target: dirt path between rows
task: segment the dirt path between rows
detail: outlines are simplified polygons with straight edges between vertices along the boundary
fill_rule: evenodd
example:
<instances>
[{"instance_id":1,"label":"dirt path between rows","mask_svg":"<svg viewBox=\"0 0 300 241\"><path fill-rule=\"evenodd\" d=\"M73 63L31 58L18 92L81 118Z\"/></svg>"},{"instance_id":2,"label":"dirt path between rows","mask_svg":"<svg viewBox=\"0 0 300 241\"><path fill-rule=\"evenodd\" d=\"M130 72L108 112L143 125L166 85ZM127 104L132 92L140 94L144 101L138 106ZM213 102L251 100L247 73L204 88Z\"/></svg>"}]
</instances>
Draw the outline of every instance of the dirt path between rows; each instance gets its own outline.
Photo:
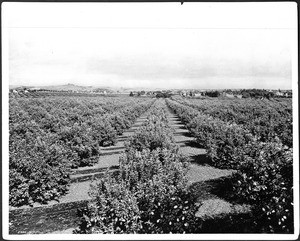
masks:
<instances>
[{"instance_id":1,"label":"dirt path between rows","mask_svg":"<svg viewBox=\"0 0 300 241\"><path fill-rule=\"evenodd\" d=\"M203 203L202 204L195 216L206 218L213 218L224 215L235 213L245 213L249 212L249 206L245 205L234 205L225 199L226 193L226 182L235 170L229 170L216 168L208 164L208 160L206 156L206 150L198 146L196 142L179 118L169 107L167 116L170 124L174 131L175 140L180 145L180 152L189 158L190 162L190 167L188 175L190 186L197 194L199 203Z\"/></svg>"}]
</instances>

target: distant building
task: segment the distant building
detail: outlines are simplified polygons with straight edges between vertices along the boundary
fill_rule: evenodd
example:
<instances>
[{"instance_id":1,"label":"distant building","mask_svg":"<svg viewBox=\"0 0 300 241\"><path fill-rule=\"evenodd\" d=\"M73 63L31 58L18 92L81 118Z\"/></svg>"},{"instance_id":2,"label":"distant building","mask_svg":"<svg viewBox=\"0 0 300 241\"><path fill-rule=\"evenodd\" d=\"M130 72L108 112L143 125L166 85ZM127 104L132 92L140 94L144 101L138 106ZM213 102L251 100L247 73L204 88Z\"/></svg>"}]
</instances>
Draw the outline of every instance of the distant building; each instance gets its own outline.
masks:
<instances>
[{"instance_id":1,"label":"distant building","mask_svg":"<svg viewBox=\"0 0 300 241\"><path fill-rule=\"evenodd\" d=\"M284 93L279 90L280 91L275 92L275 96L281 97L284 96Z\"/></svg>"},{"instance_id":2,"label":"distant building","mask_svg":"<svg viewBox=\"0 0 300 241\"><path fill-rule=\"evenodd\" d=\"M31 88L27 89L30 91L38 91L42 89L37 87L33 87Z\"/></svg>"},{"instance_id":3,"label":"distant building","mask_svg":"<svg viewBox=\"0 0 300 241\"><path fill-rule=\"evenodd\" d=\"M228 93L224 92L226 93L222 96L229 98L234 98L235 97L232 93Z\"/></svg>"},{"instance_id":4,"label":"distant building","mask_svg":"<svg viewBox=\"0 0 300 241\"><path fill-rule=\"evenodd\" d=\"M187 92L185 91L181 91L180 94L182 96L187 96Z\"/></svg>"}]
</instances>

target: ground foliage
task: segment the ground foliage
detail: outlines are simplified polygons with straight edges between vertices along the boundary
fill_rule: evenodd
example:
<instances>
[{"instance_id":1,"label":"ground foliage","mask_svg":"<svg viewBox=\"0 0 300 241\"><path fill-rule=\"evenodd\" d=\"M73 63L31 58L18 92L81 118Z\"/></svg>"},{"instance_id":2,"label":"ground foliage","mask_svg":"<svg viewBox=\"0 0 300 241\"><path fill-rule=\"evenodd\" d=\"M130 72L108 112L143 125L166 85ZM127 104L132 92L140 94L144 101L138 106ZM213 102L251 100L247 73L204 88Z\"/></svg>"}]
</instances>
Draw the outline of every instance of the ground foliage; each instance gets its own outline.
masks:
<instances>
[{"instance_id":1,"label":"ground foliage","mask_svg":"<svg viewBox=\"0 0 300 241\"><path fill-rule=\"evenodd\" d=\"M206 114L224 121L230 123L241 125L259 140L263 142L269 141L275 141L279 138L283 144L292 147L293 143L293 133L292 99L288 98L266 99L261 100L259 99L231 99L217 98L185 99L178 97L173 97L173 99L185 105L196 109L203 114Z\"/></svg>"},{"instance_id":2,"label":"ground foliage","mask_svg":"<svg viewBox=\"0 0 300 241\"><path fill-rule=\"evenodd\" d=\"M79 97L15 98L9 100L9 169L10 205L17 206L31 204L35 202L46 203L50 200L57 199L67 191L71 168L92 165L99 160L100 146L111 145L116 142L117 135L121 133L133 123L136 118L148 109L154 100L149 99L129 99L118 97L86 97Z\"/></svg>"},{"instance_id":3,"label":"ground foliage","mask_svg":"<svg viewBox=\"0 0 300 241\"><path fill-rule=\"evenodd\" d=\"M232 179L232 193L236 198L249 203L253 205L253 212L255 213L252 220L258 231L267 232L271 232L288 233L293 232L293 166L292 149L286 145L278 138L263 142L259 135L255 135L243 125L238 124L233 121L227 122L223 120L227 118L218 118L181 103L172 100L168 100L168 105L178 114L194 136L195 136L199 144L203 146L207 149L207 155L214 166L221 168L232 168L237 170ZM206 109L206 107L201 108Z\"/></svg>"},{"instance_id":4,"label":"ground foliage","mask_svg":"<svg viewBox=\"0 0 300 241\"><path fill-rule=\"evenodd\" d=\"M85 209L79 210L79 216L81 220L75 233L188 233L199 232L200 226L200 220L194 216L198 208L196 201L196 196L188 189L186 173L188 169L188 165L186 160L178 151L173 139L170 135L170 131L165 114L163 102L159 100L152 109L148 117L148 121L137 132L130 141L133 145L128 145L125 155L120 158L120 169L116 177L107 176L92 187L91 192L93 199ZM147 129L147 136L143 134Z\"/></svg>"}]
</instances>

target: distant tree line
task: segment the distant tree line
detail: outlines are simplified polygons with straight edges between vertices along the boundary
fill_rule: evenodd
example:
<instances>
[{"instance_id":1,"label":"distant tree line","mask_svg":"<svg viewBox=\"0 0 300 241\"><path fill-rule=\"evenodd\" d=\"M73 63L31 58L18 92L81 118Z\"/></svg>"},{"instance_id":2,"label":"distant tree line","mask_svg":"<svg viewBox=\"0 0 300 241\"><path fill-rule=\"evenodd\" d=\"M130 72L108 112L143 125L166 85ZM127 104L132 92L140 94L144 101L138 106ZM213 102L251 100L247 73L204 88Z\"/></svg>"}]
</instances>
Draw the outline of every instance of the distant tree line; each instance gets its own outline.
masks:
<instances>
[{"instance_id":1,"label":"distant tree line","mask_svg":"<svg viewBox=\"0 0 300 241\"><path fill-rule=\"evenodd\" d=\"M129 96L133 97L134 96L141 96L146 95L144 94L150 95L154 97L155 96L157 98L168 98L172 96L171 92L167 91L168 92L162 91L157 91L149 93L150 92L146 93L145 91L141 91L133 92L131 91L129 95Z\"/></svg>"},{"instance_id":2,"label":"distant tree line","mask_svg":"<svg viewBox=\"0 0 300 241\"><path fill-rule=\"evenodd\" d=\"M171 97L171 93L165 92L160 92L160 91L156 93L156 98L167 98Z\"/></svg>"},{"instance_id":3,"label":"distant tree line","mask_svg":"<svg viewBox=\"0 0 300 241\"><path fill-rule=\"evenodd\" d=\"M218 91L208 91L204 94L207 96L212 97L219 97L221 93Z\"/></svg>"},{"instance_id":4,"label":"distant tree line","mask_svg":"<svg viewBox=\"0 0 300 241\"><path fill-rule=\"evenodd\" d=\"M274 93L272 92L266 91L268 90L256 89L249 89L247 90L242 90L241 93L244 99L245 98L250 98L248 97L255 98L268 98L266 99L272 98L274 97Z\"/></svg>"},{"instance_id":5,"label":"distant tree line","mask_svg":"<svg viewBox=\"0 0 300 241\"><path fill-rule=\"evenodd\" d=\"M139 91L135 93L137 94L135 94L131 91L129 95L130 96L134 96L134 95L138 96L145 95L146 92L144 91Z\"/></svg>"},{"instance_id":6,"label":"distant tree line","mask_svg":"<svg viewBox=\"0 0 300 241\"><path fill-rule=\"evenodd\" d=\"M242 98L268 98L266 99L272 98L275 96L274 92L266 91L268 90L258 89L242 89L244 90L235 91L231 91L229 92L235 95L242 95ZM211 97L219 97L221 94L221 92L216 90L217 91L209 91L205 92L205 95Z\"/></svg>"}]
</instances>

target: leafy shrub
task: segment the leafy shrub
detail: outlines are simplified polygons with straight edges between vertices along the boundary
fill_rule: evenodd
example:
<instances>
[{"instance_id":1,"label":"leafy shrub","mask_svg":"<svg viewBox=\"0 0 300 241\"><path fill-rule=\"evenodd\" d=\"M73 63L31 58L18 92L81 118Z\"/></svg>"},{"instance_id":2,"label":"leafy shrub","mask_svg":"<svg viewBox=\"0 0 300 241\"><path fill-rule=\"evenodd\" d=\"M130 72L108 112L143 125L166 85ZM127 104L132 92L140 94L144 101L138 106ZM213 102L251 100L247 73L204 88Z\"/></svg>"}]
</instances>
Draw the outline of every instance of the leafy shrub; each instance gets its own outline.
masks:
<instances>
[{"instance_id":1,"label":"leafy shrub","mask_svg":"<svg viewBox=\"0 0 300 241\"><path fill-rule=\"evenodd\" d=\"M141 150L146 149L154 150L157 148L170 148L175 145L171 130L166 128L162 122L158 121L158 122L154 124L153 122L146 122L140 129L136 131L134 135L130 138L128 146L139 151L143 151Z\"/></svg>"},{"instance_id":2,"label":"leafy shrub","mask_svg":"<svg viewBox=\"0 0 300 241\"><path fill-rule=\"evenodd\" d=\"M179 104L173 103L171 102L170 104L172 108L176 109L180 116L184 116L185 120L190 121L186 124L192 133L198 143L202 146L207 149L207 155L211 160L213 165L220 168L238 168L239 164L238 159L240 155L240 149L241 149L254 138L248 131L244 129L240 126L235 124L230 124L212 117L199 113L196 115L194 110L187 108L184 111L184 106Z\"/></svg>"},{"instance_id":3,"label":"leafy shrub","mask_svg":"<svg viewBox=\"0 0 300 241\"><path fill-rule=\"evenodd\" d=\"M149 149L145 149L142 151L137 151L133 149L129 150L125 155L120 157L119 164L119 175L117 178L128 183L128 187L132 190L140 183L146 182L152 179L154 175L161 175L165 177L165 181L170 185L176 185L185 186L187 181L185 176L189 165L185 157L178 153L178 148L168 149L162 149L158 148L158 149L152 151Z\"/></svg>"},{"instance_id":4,"label":"leafy shrub","mask_svg":"<svg viewBox=\"0 0 300 241\"><path fill-rule=\"evenodd\" d=\"M214 165L220 168L231 168L238 169L240 164L238 160L240 156L241 151L247 143L253 139L250 133L236 125L220 123L215 125L213 124L214 128L210 135L207 139L207 154L210 159ZM197 133L197 136L202 134L201 133Z\"/></svg>"},{"instance_id":5,"label":"leafy shrub","mask_svg":"<svg viewBox=\"0 0 300 241\"><path fill-rule=\"evenodd\" d=\"M254 142L245 146L244 149L243 156L241 156L241 163L240 168L233 178L233 189L235 194L240 198L254 205L258 225L264 224L268 224L267 226L263 225L264 229L263 231L276 232L293 232L293 177L292 154L291 150L287 150L279 143L264 143Z\"/></svg>"},{"instance_id":6,"label":"leafy shrub","mask_svg":"<svg viewBox=\"0 0 300 241\"><path fill-rule=\"evenodd\" d=\"M85 96L77 98L72 97L68 98L51 96L53 97L35 98L9 99L9 145L10 205L17 206L31 204L35 202L45 203L50 200L57 199L67 191L69 180L70 168L74 168L91 165L97 161L99 157L99 146L114 144L117 134L116 129L120 133L132 123L134 119L149 108L153 101L148 99L132 99L93 97Z\"/></svg>"},{"instance_id":7,"label":"leafy shrub","mask_svg":"<svg viewBox=\"0 0 300 241\"><path fill-rule=\"evenodd\" d=\"M198 115L193 118L187 124L187 126L190 131L196 139L197 143L206 148L208 147L208 140L211 139L212 134L214 131L216 121L214 121L212 120L214 119L205 117L205 116Z\"/></svg>"},{"instance_id":8,"label":"leafy shrub","mask_svg":"<svg viewBox=\"0 0 300 241\"><path fill-rule=\"evenodd\" d=\"M91 194L95 199L88 204L87 208L79 210L78 214L81 218L79 227L74 230L74 233L137 233L141 228L140 210L139 209L136 198L132 192L127 188L125 182L118 182L114 179L108 176L100 180L94 187L92 185Z\"/></svg>"},{"instance_id":9,"label":"leafy shrub","mask_svg":"<svg viewBox=\"0 0 300 241\"><path fill-rule=\"evenodd\" d=\"M121 135L125 129L129 128L130 126L131 125L130 120L126 119L123 113L121 114L114 114L111 118L114 123L114 127L116 131L117 135Z\"/></svg>"},{"instance_id":10,"label":"leafy shrub","mask_svg":"<svg viewBox=\"0 0 300 241\"><path fill-rule=\"evenodd\" d=\"M50 200L57 199L66 192L69 181L70 167L67 162L68 154L59 144L55 143L55 139L50 135L45 135L44 139L29 137L28 134L26 139L16 139L12 142L10 142L9 178L10 196L10 204L16 206L38 202L45 203Z\"/></svg>"},{"instance_id":11,"label":"leafy shrub","mask_svg":"<svg viewBox=\"0 0 300 241\"><path fill-rule=\"evenodd\" d=\"M80 125L76 124L72 127L68 127L62 128L59 134L61 142L62 141L66 149L69 149L69 152L73 153L75 158L68 161L72 162L72 167L74 168L82 166L86 166L91 165L95 163L95 157L99 156L100 151L98 142L97 142L91 138L91 133L87 125Z\"/></svg>"},{"instance_id":12,"label":"leafy shrub","mask_svg":"<svg viewBox=\"0 0 300 241\"><path fill-rule=\"evenodd\" d=\"M94 199L89 204L86 210L79 213L81 220L78 227L75 232L80 233L93 233L97 232L106 233L182 233L188 233L197 232L200 227L200 220L195 217L195 214L198 209L194 192L188 190L186 177L187 165L182 157L171 150L160 150L158 149L154 151L146 150L142 152L128 153L124 157L120 159L120 170L118 176L114 178L110 177L101 180L92 188L91 195ZM135 207L128 210L127 206Z\"/></svg>"},{"instance_id":13,"label":"leafy shrub","mask_svg":"<svg viewBox=\"0 0 300 241\"><path fill-rule=\"evenodd\" d=\"M128 146L125 155L120 158L119 163L120 168L118 172L117 176L100 180L92 190L91 194L92 200L85 211L78 212L81 219L78 228L74 231L77 233L92 233L96 232L107 233L187 233L198 232L200 226L200 220L195 217L195 214L198 209L195 193L191 191L187 188L187 180L186 175L188 168L187 161L182 155L178 153L178 147L174 144L170 130L166 121L166 117L161 102L156 102L156 107L153 107L148 118L147 125L140 128L135 136L130 140L132 146ZM153 114L159 112L161 117L154 117ZM135 208L129 209L125 208L130 205ZM166 141L168 145L164 144Z\"/></svg>"},{"instance_id":14,"label":"leafy shrub","mask_svg":"<svg viewBox=\"0 0 300 241\"><path fill-rule=\"evenodd\" d=\"M155 106L150 110L147 119L144 124L140 127L130 139L126 146L127 146L127 149L132 148L138 151L142 151L144 149L150 149L150 151L154 150L158 148L165 148L169 149L175 147L175 143L173 135L173 129L169 125L168 120L165 114L164 106L161 102L157 101Z\"/></svg>"},{"instance_id":15,"label":"leafy shrub","mask_svg":"<svg viewBox=\"0 0 300 241\"><path fill-rule=\"evenodd\" d=\"M184 109L184 105L171 101L167 102L170 107L175 109L179 115L190 121L187 124L199 143L207 148L207 154L210 158L215 166L223 168L233 168L237 170L232 179L233 191L235 198L249 203L253 205L253 222L259 232L267 232L288 233L293 231L293 168L292 149L283 144L278 138L274 138L274 142L261 142L262 138L264 134L257 138L240 125L225 122L219 119L208 116L199 112L197 116L189 106Z\"/></svg>"},{"instance_id":16,"label":"leafy shrub","mask_svg":"<svg viewBox=\"0 0 300 241\"><path fill-rule=\"evenodd\" d=\"M109 119L105 117L101 118L94 118L92 124L91 123L92 131L91 133L94 140L98 140L97 141L101 147L102 146L112 145L116 143L117 133L116 131L111 124Z\"/></svg>"},{"instance_id":17,"label":"leafy shrub","mask_svg":"<svg viewBox=\"0 0 300 241\"><path fill-rule=\"evenodd\" d=\"M179 185L170 185L163 175L160 174L155 176L147 182L142 185L138 186L137 198L141 212L141 218L143 226L142 233L194 233L199 231L200 227L200 220L194 216L199 206L196 203L196 198L194 194L186 188Z\"/></svg>"},{"instance_id":18,"label":"leafy shrub","mask_svg":"<svg viewBox=\"0 0 300 241\"><path fill-rule=\"evenodd\" d=\"M242 99L189 99L189 100L176 97L171 98L182 104L187 108L193 108L202 114L206 115L231 123L235 123L249 130L252 135L256 137L259 141L266 142L272 142L279 138L283 144L292 147L292 134L293 130L292 111L292 102L289 98L282 101L274 100Z\"/></svg>"}]
</instances>

